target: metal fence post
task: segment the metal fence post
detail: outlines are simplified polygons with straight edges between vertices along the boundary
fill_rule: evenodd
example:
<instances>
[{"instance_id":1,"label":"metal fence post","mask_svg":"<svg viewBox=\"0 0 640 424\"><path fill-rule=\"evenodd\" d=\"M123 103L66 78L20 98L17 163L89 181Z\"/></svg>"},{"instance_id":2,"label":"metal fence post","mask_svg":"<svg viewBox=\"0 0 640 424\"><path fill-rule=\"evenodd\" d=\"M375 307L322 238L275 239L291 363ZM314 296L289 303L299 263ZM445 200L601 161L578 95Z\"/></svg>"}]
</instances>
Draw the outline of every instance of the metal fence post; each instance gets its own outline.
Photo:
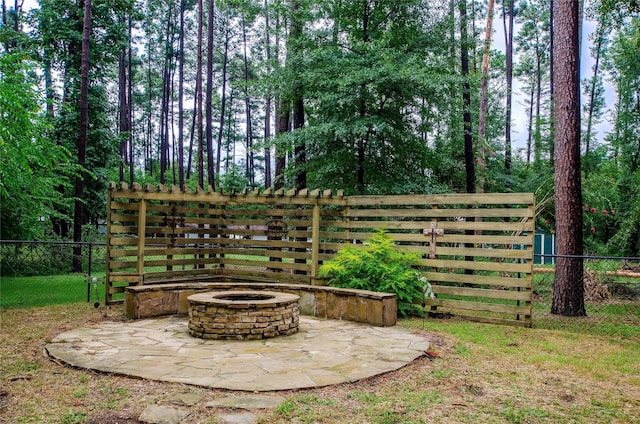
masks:
<instances>
[{"instance_id":1,"label":"metal fence post","mask_svg":"<svg viewBox=\"0 0 640 424\"><path fill-rule=\"evenodd\" d=\"M87 303L90 303L91 286L92 264L92 248L93 244L94 243L90 242L88 243L89 249L88 258L87 291Z\"/></svg>"}]
</instances>

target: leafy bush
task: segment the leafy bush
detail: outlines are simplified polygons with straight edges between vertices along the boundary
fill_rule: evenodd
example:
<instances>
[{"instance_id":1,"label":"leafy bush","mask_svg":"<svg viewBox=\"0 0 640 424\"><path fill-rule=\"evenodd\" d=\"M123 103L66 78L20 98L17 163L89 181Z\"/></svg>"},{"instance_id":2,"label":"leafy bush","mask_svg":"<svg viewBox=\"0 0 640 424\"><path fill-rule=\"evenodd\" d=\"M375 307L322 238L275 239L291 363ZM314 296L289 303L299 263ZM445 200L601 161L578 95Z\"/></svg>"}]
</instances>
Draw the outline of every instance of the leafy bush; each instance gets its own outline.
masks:
<instances>
[{"instance_id":1,"label":"leafy bush","mask_svg":"<svg viewBox=\"0 0 640 424\"><path fill-rule=\"evenodd\" d=\"M335 258L322 265L319 270L319 277L327 278L330 285L338 287L393 293L397 295L398 314L403 317L413 314L420 314L422 310L413 302L421 299L425 296L426 280L413 266L418 264L419 255L399 250L389 235L381 229L369 239L365 244L357 246L349 245L339 251Z\"/></svg>"}]
</instances>

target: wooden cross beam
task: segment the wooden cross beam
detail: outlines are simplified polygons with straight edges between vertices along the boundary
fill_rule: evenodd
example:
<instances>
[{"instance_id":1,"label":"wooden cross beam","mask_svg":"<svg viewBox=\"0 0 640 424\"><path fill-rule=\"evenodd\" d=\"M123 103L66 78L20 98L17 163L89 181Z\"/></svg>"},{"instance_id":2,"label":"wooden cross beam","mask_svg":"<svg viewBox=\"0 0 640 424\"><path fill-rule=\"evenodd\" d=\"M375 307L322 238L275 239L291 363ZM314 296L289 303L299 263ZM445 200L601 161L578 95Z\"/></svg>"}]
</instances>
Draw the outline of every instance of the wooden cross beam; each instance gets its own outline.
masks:
<instances>
[{"instance_id":1,"label":"wooden cross beam","mask_svg":"<svg viewBox=\"0 0 640 424\"><path fill-rule=\"evenodd\" d=\"M430 259L434 259L436 256L436 237L444 234L444 229L437 229L437 221L431 221L429 229L424 229L422 233L426 236L430 236L429 245L430 249L429 256Z\"/></svg>"}]
</instances>

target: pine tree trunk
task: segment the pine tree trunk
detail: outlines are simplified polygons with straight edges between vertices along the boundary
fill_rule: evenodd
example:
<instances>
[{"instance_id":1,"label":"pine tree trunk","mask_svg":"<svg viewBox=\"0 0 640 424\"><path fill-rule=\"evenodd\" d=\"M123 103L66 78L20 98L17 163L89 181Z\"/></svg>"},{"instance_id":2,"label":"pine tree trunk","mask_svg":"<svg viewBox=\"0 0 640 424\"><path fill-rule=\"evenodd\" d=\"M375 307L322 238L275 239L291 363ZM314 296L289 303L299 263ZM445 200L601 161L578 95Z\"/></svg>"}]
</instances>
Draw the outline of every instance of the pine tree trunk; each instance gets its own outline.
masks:
<instances>
[{"instance_id":1,"label":"pine tree trunk","mask_svg":"<svg viewBox=\"0 0 640 424\"><path fill-rule=\"evenodd\" d=\"M214 39L214 27L215 7L214 0L208 0L208 10L207 63L207 84L205 104L206 122L207 165L208 184L215 189L216 183L214 168L213 143L212 103L213 95L213 69L214 59L213 55Z\"/></svg>"},{"instance_id":2,"label":"pine tree trunk","mask_svg":"<svg viewBox=\"0 0 640 424\"><path fill-rule=\"evenodd\" d=\"M463 100L463 117L464 139L465 162L466 178L466 189L467 193L475 193L475 173L472 126L471 109L471 102L469 66L469 56L468 58L469 45L467 29L467 9L466 0L461 0L459 4L460 22L461 67L461 72L463 80L463 90L462 94ZM474 234L474 230L466 230L465 233L470 236ZM464 274L473 274L473 270L467 268ZM470 261L474 260L472 256L466 256L465 260ZM466 243L466 247L470 248L473 246Z\"/></svg>"},{"instance_id":3,"label":"pine tree trunk","mask_svg":"<svg viewBox=\"0 0 640 424\"><path fill-rule=\"evenodd\" d=\"M514 2L517 0L504 0L502 4L503 20L503 24L505 39L506 96L505 117L505 163L504 165L505 175L511 175L512 150L511 133L512 107L513 75L513 52ZM504 4L508 1L509 4L508 12ZM504 19L508 13L508 24ZM508 179L507 183L510 187L510 182Z\"/></svg>"},{"instance_id":4,"label":"pine tree trunk","mask_svg":"<svg viewBox=\"0 0 640 424\"><path fill-rule=\"evenodd\" d=\"M171 42L172 37L171 34L171 10L170 8L167 18L165 45L165 57L163 73L163 86L161 112L160 124L161 128L160 133L160 145L159 149L160 157L160 176L159 180L161 184L166 184L166 172L168 168L169 158L169 106L171 95L171 69L173 53L173 48Z\"/></svg>"},{"instance_id":5,"label":"pine tree trunk","mask_svg":"<svg viewBox=\"0 0 640 424\"><path fill-rule=\"evenodd\" d=\"M129 182L132 187L135 179L134 170L134 157L133 134L134 111L133 98L133 76L132 53L132 21L131 12L128 13L128 42L127 77L128 117L128 121L127 125L128 129L129 164Z\"/></svg>"},{"instance_id":6,"label":"pine tree trunk","mask_svg":"<svg viewBox=\"0 0 640 424\"><path fill-rule=\"evenodd\" d=\"M153 161L152 142L153 138L152 134L153 130L153 92L152 83L151 60L151 41L148 42L148 56L149 58L147 66L147 95L148 93L147 102L148 111L147 120L147 127L145 145L145 172L149 171L149 176L153 176Z\"/></svg>"},{"instance_id":7,"label":"pine tree trunk","mask_svg":"<svg viewBox=\"0 0 640 424\"><path fill-rule=\"evenodd\" d=\"M464 134L465 167L466 171L466 189L467 193L475 193L475 173L471 111L471 99L469 77L469 46L467 28L467 9L466 0L461 0L459 4L460 20L461 66L461 70L463 81L463 112Z\"/></svg>"},{"instance_id":8,"label":"pine tree trunk","mask_svg":"<svg viewBox=\"0 0 640 424\"><path fill-rule=\"evenodd\" d=\"M49 57L48 48L44 46L43 58L45 86L45 90L47 110L47 115L52 121L55 117L54 104L54 99L55 93L54 91L52 77L51 60Z\"/></svg>"},{"instance_id":9,"label":"pine tree trunk","mask_svg":"<svg viewBox=\"0 0 640 424\"><path fill-rule=\"evenodd\" d=\"M533 119L534 99L535 87L533 84L530 91L528 125L528 136L526 144L526 162L528 166L531 162L532 143L533 133Z\"/></svg>"},{"instance_id":10,"label":"pine tree trunk","mask_svg":"<svg viewBox=\"0 0 640 424\"><path fill-rule=\"evenodd\" d=\"M541 104L541 89L542 77L541 58L542 52L536 50L536 105L535 128L535 133L534 140L535 144L534 149L534 166L540 166L541 164L542 151L541 118L540 114Z\"/></svg>"},{"instance_id":11,"label":"pine tree trunk","mask_svg":"<svg viewBox=\"0 0 640 424\"><path fill-rule=\"evenodd\" d=\"M193 113L190 127L189 136L189 142L187 159L187 163L185 173L185 179L188 180L191 178L193 161L194 144L196 133L197 128L196 127L197 121L198 99L199 91L201 88L197 82L198 76L198 70L196 70L196 86L194 90L194 94ZM201 79L201 73L200 76Z\"/></svg>"},{"instance_id":12,"label":"pine tree trunk","mask_svg":"<svg viewBox=\"0 0 640 424\"><path fill-rule=\"evenodd\" d=\"M579 4L573 0L554 0L554 48L553 57L556 74L554 80L556 129L555 134L555 202L557 249L558 257L556 263L555 280L551 313L568 316L586 316L584 301L583 258L583 231L580 162L580 107L579 92L580 80L579 57Z\"/></svg>"},{"instance_id":13,"label":"pine tree trunk","mask_svg":"<svg viewBox=\"0 0 640 424\"><path fill-rule=\"evenodd\" d=\"M196 109L197 147L197 171L198 185L202 188L204 188L204 157L203 152L204 148L203 137L203 110L202 69L203 57L202 59L203 45L203 27L204 9L203 0L198 0L198 41L196 85Z\"/></svg>"},{"instance_id":14,"label":"pine tree trunk","mask_svg":"<svg viewBox=\"0 0 640 424\"><path fill-rule=\"evenodd\" d=\"M126 76L126 65L125 60L126 52L126 48L123 46L118 62L118 68L119 106L118 110L119 120L119 136L120 140L119 147L119 181L124 181L124 168L127 157L127 145L125 137L127 130L126 103L127 103Z\"/></svg>"},{"instance_id":15,"label":"pine tree trunk","mask_svg":"<svg viewBox=\"0 0 640 424\"><path fill-rule=\"evenodd\" d=\"M271 173L271 146L270 148L271 128L272 98L269 93L265 99L265 110L264 133L265 151L264 149L265 159L265 188L270 188L272 184ZM269 15L268 0L264 0L265 18L265 49L269 72L273 71L271 64L271 47L270 34Z\"/></svg>"},{"instance_id":16,"label":"pine tree trunk","mask_svg":"<svg viewBox=\"0 0 640 424\"><path fill-rule=\"evenodd\" d=\"M486 136L486 125L488 109L488 95L489 73L489 64L491 45L493 16L495 0L489 0L487 16L485 39L481 69L480 107L478 128L479 156L480 160L478 162L479 167L478 192L484 192L484 183L486 176L486 147L487 143Z\"/></svg>"},{"instance_id":17,"label":"pine tree trunk","mask_svg":"<svg viewBox=\"0 0 640 424\"><path fill-rule=\"evenodd\" d=\"M178 89L178 140L177 144L178 156L178 184L181 189L184 189L184 98L184 30L184 16L185 0L180 0L180 18L179 41L179 50Z\"/></svg>"},{"instance_id":18,"label":"pine tree trunk","mask_svg":"<svg viewBox=\"0 0 640 424\"><path fill-rule=\"evenodd\" d=\"M84 190L84 168L86 164L86 156L88 133L88 115L89 57L91 24L92 4L91 0L84 0L84 12L82 42L81 62L80 113L80 125L77 145L78 155L78 164L80 167L79 175L76 177L74 194L75 198L74 207L74 232L73 237L75 243L82 242L82 226L84 222L84 210L82 201ZM72 272L82 272L81 256L82 252L81 245L75 244L73 250Z\"/></svg>"},{"instance_id":19,"label":"pine tree trunk","mask_svg":"<svg viewBox=\"0 0 640 424\"><path fill-rule=\"evenodd\" d=\"M299 12L300 5L298 0L291 0L291 12L292 16L291 23L290 40L292 41L294 48L293 54L295 62L294 67L300 66L301 53L300 43L302 35L303 22L301 20ZM296 169L295 182L296 188L300 190L307 187L306 160L306 149L304 140L299 136L295 142L294 153ZM293 131L298 130L303 128L305 123L303 89L302 85L298 82L293 89ZM302 71L299 69L293 69L296 74Z\"/></svg>"},{"instance_id":20,"label":"pine tree trunk","mask_svg":"<svg viewBox=\"0 0 640 424\"><path fill-rule=\"evenodd\" d=\"M222 141L224 132L224 128L226 116L226 108L227 100L226 96L227 90L227 83L228 55L231 34L228 27L228 20L225 26L225 41L223 53L222 83L221 96L221 101L220 124L218 133L217 144L216 169L217 175L220 175L221 165L221 161Z\"/></svg>"},{"instance_id":21,"label":"pine tree trunk","mask_svg":"<svg viewBox=\"0 0 640 424\"><path fill-rule=\"evenodd\" d=\"M550 63L549 72L550 94L550 144L549 148L550 154L550 165L552 169L555 165L555 110L554 73L554 58L553 60L554 42L554 0L550 0L550 12L549 16L550 32Z\"/></svg>"},{"instance_id":22,"label":"pine tree trunk","mask_svg":"<svg viewBox=\"0 0 640 424\"><path fill-rule=\"evenodd\" d=\"M243 48L244 76L244 92L245 114L246 124L245 139L246 151L245 149L246 167L246 176L251 186L255 183L254 156L252 141L251 108L249 94L248 90L249 78L247 47L246 26L245 19L243 15L242 22Z\"/></svg>"},{"instance_id":23,"label":"pine tree trunk","mask_svg":"<svg viewBox=\"0 0 640 424\"><path fill-rule=\"evenodd\" d=\"M281 94L278 92L275 103L276 130L276 134L283 134L289 131L290 111L290 107L288 103L283 100ZM274 189L278 190L284 187L284 178L286 166L286 149L282 149L279 144L277 144L275 150ZM278 66L280 66L279 59L279 50L280 41L279 37L280 31L280 22L279 15L277 15L276 25L275 54L278 61Z\"/></svg>"},{"instance_id":24,"label":"pine tree trunk","mask_svg":"<svg viewBox=\"0 0 640 424\"><path fill-rule=\"evenodd\" d=\"M286 150L277 145L275 151L276 156L275 159L274 182L274 189L279 189L284 188L285 182L284 178L286 166ZM284 134L290 131L290 104L279 99L276 99L276 115L278 119L276 130L277 134Z\"/></svg>"}]
</instances>

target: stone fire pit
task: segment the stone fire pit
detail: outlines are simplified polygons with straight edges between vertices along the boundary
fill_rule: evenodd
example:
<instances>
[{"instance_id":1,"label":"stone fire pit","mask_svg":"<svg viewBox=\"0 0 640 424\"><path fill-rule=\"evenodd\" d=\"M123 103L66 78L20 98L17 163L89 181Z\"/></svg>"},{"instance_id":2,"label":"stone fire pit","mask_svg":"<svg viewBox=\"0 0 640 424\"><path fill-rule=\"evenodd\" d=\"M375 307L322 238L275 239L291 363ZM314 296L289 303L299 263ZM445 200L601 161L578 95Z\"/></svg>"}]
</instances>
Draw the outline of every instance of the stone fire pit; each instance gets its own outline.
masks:
<instances>
[{"instance_id":1,"label":"stone fire pit","mask_svg":"<svg viewBox=\"0 0 640 424\"><path fill-rule=\"evenodd\" d=\"M206 339L245 340L261 339L293 334L298 331L299 319L299 296L286 293L267 291L229 291L200 293L189 296L189 332L192 336Z\"/></svg>"}]
</instances>

